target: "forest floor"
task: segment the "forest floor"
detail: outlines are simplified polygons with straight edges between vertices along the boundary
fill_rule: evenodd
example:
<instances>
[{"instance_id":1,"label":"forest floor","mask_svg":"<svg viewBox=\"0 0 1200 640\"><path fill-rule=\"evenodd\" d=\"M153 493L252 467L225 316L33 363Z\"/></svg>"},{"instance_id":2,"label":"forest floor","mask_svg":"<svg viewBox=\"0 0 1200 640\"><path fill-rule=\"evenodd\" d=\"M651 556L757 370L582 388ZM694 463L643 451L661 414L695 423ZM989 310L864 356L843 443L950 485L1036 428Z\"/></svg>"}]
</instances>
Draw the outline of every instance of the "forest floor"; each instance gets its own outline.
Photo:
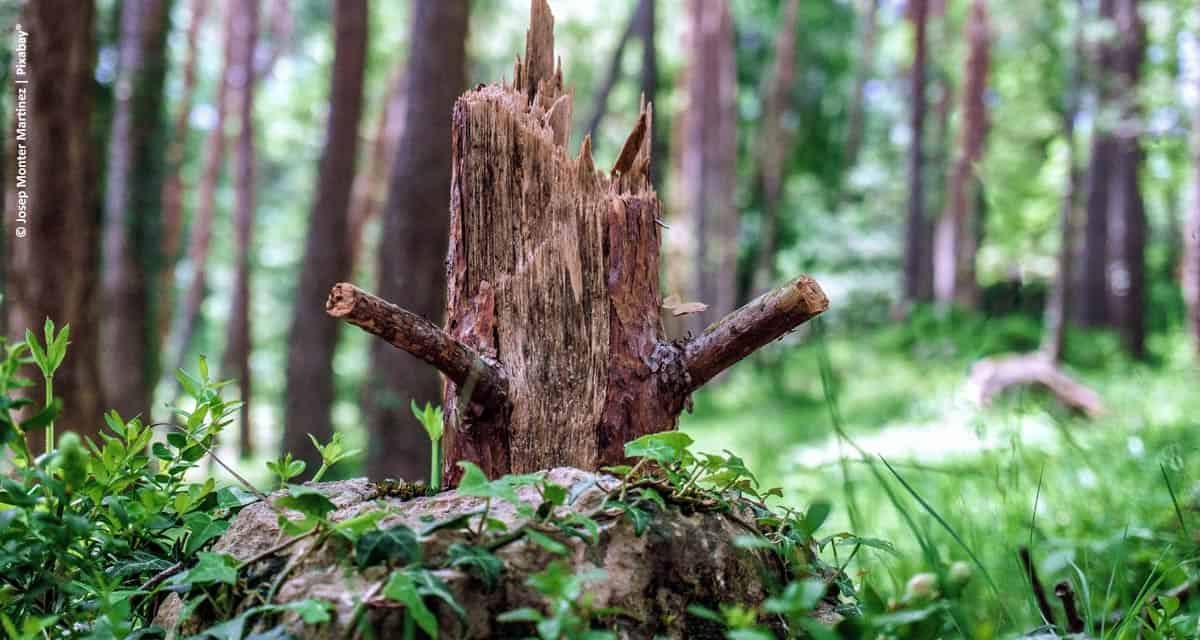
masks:
<instances>
[{"instance_id":1,"label":"forest floor","mask_svg":"<svg viewBox=\"0 0 1200 640\"><path fill-rule=\"evenodd\" d=\"M1104 334L1073 334L1065 356L1069 373L1102 394L1108 413L1094 421L1068 415L1041 391L1015 391L984 410L966 401L962 389L971 364L984 356L1037 348L1038 323L1021 317L991 319L926 313L904 326L844 335L803 335L792 348L773 348L766 366L735 369L722 386L696 397L696 410L681 423L701 451L730 450L744 457L765 487L778 486L797 508L822 498L835 506L826 534L844 530L894 543L897 553L864 548L848 567L884 598L901 599L913 574L937 571L955 561L977 562L970 587L952 603L971 638L1034 631L1042 622L1017 550L1028 545L1046 589L1068 579L1085 602L1082 614L1102 637L1147 601L1139 595L1163 591L1192 580L1200 521L1200 379L1190 343L1182 333L1162 333L1153 338L1151 363L1134 363L1120 355L1114 338ZM867 462L834 432L835 418L848 438L870 455Z\"/></svg>"}]
</instances>

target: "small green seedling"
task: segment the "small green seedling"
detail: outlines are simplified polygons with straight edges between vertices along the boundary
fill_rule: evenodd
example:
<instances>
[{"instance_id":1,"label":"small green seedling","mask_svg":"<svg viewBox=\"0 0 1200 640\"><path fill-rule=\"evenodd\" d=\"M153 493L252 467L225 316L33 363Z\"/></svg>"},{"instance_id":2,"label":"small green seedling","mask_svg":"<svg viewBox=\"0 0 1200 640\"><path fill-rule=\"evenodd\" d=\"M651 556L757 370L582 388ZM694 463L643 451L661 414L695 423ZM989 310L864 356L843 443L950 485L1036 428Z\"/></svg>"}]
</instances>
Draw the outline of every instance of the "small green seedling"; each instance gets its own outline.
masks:
<instances>
[{"instance_id":1,"label":"small green seedling","mask_svg":"<svg viewBox=\"0 0 1200 640\"><path fill-rule=\"evenodd\" d=\"M31 329L26 330L26 342L30 350L34 362L43 376L45 391L45 405L49 408L53 403L53 380L55 372L62 363L65 357L70 331L70 325L64 325L61 331L55 332L55 323L48 317L44 324L44 343L40 344ZM46 453L53 450L55 441L54 432L54 423L52 419L46 426Z\"/></svg>"},{"instance_id":2,"label":"small green seedling","mask_svg":"<svg viewBox=\"0 0 1200 640\"><path fill-rule=\"evenodd\" d=\"M431 442L431 465L429 486L431 494L439 491L441 487L442 452L440 442L444 433L443 419L444 415L443 410L440 406L435 406L427 402L423 409L418 407L414 399L411 403L412 413L422 425Z\"/></svg>"},{"instance_id":3,"label":"small green seedling","mask_svg":"<svg viewBox=\"0 0 1200 640\"><path fill-rule=\"evenodd\" d=\"M343 434L335 433L327 445L321 445L313 435L309 434L310 439L322 458L322 464L311 480L316 483L321 480L327 470L342 460L357 455L362 450L346 450L343 441Z\"/></svg>"},{"instance_id":4,"label":"small green seedling","mask_svg":"<svg viewBox=\"0 0 1200 640\"><path fill-rule=\"evenodd\" d=\"M279 488L285 488L291 479L303 473L306 467L305 461L301 460L294 460L290 452L273 461L268 460L266 464L271 473L279 479Z\"/></svg>"}]
</instances>

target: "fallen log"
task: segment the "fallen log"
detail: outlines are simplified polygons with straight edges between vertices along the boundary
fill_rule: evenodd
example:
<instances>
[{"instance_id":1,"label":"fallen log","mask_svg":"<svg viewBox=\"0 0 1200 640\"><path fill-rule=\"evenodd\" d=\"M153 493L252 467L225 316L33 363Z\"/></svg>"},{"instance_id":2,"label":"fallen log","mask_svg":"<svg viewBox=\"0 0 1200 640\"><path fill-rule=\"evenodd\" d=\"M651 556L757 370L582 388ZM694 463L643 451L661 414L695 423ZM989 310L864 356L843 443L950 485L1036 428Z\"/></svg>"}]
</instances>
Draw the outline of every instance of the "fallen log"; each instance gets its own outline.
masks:
<instances>
[{"instance_id":1,"label":"fallen log","mask_svg":"<svg viewBox=\"0 0 1200 640\"><path fill-rule=\"evenodd\" d=\"M969 398L981 406L988 406L997 395L1012 387L1033 385L1045 388L1066 408L1091 418L1098 417L1104 413L1103 401L1095 391L1075 381L1060 370L1051 359L1040 353L987 358L979 361L973 366L967 380L966 391Z\"/></svg>"}]
</instances>

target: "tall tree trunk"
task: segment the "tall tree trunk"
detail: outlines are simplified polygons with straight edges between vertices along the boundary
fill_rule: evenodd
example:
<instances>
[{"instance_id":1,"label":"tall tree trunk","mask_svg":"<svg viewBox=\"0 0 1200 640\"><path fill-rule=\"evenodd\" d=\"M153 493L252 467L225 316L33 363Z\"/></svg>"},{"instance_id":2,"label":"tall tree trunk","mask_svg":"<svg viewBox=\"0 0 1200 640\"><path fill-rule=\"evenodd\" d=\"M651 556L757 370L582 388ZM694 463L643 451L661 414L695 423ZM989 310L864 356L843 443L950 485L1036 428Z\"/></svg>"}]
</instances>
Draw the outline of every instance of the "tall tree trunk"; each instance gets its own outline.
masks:
<instances>
[{"instance_id":1,"label":"tall tree trunk","mask_svg":"<svg viewBox=\"0 0 1200 640\"><path fill-rule=\"evenodd\" d=\"M98 309L99 220L97 213L97 167L91 128L95 53L93 36L94 6L90 0L49 0L25 3L19 20L24 29L28 66L14 69L14 176L5 184L7 217L7 284L4 300L8 331L12 338L21 339L28 327L38 334L47 316L60 325L71 324L71 348L55 378L55 394L64 398L64 410L57 423L60 429L91 435L98 433L103 409L99 376ZM30 439L34 451L41 451L42 434L34 433Z\"/></svg>"},{"instance_id":2,"label":"tall tree trunk","mask_svg":"<svg viewBox=\"0 0 1200 640\"><path fill-rule=\"evenodd\" d=\"M171 370L163 374L169 381L175 370L185 366L189 347L207 289L207 262L209 257L217 187L223 166L226 142L225 130L229 103L229 89L233 79L235 44L234 18L238 12L232 2L225 9L223 66L215 97L215 119L206 141L205 157L198 192L198 201L189 232L188 257L191 274L172 332L170 356L174 364Z\"/></svg>"},{"instance_id":3,"label":"tall tree trunk","mask_svg":"<svg viewBox=\"0 0 1200 640\"><path fill-rule=\"evenodd\" d=\"M233 216L234 238L234 283L222 370L236 379L242 404L239 413L239 451L243 458L253 455L252 425L250 420L252 384L249 357L252 346L250 319L250 278L255 202L255 162L254 117L255 53L259 27L258 2L240 2L238 6L238 17L235 23L236 39L235 69L233 76L237 84L234 90L239 125L234 163L235 185L235 198Z\"/></svg>"},{"instance_id":4,"label":"tall tree trunk","mask_svg":"<svg viewBox=\"0 0 1200 640\"><path fill-rule=\"evenodd\" d=\"M859 51L860 56L858 62L853 90L847 116L847 130L844 165L848 169L853 168L857 163L863 137L865 87L872 74L878 25L878 11L881 0L865 0L865 9L862 22L862 33Z\"/></svg>"},{"instance_id":5,"label":"tall tree trunk","mask_svg":"<svg viewBox=\"0 0 1200 640\"><path fill-rule=\"evenodd\" d=\"M791 149L792 131L785 124L785 115L790 105L790 96L795 74L795 54L798 25L799 0L789 0L776 41L775 61L771 70L764 100L765 105L758 148L763 204L762 236L755 268L753 289L756 295L771 286L775 278L776 238L786 161Z\"/></svg>"},{"instance_id":6,"label":"tall tree trunk","mask_svg":"<svg viewBox=\"0 0 1200 640\"><path fill-rule=\"evenodd\" d=\"M622 61L627 44L635 34L643 15L651 4L650 0L639 0L620 37L610 60L604 79L596 93L585 133L594 137L607 110L608 97L620 74Z\"/></svg>"},{"instance_id":7,"label":"tall tree trunk","mask_svg":"<svg viewBox=\"0 0 1200 640\"><path fill-rule=\"evenodd\" d=\"M567 155L571 102L553 52L553 17L545 0L533 0L525 57L517 61L513 84L483 86L458 98L453 111L450 245L448 255L448 321L445 329L344 282L333 287L326 310L439 368L448 378L442 402L446 408L443 475L449 483L461 475L457 461L475 462L490 476L568 465L588 469L624 462L623 444L638 436L673 428L691 393L730 365L826 309L827 301L816 282L802 276L721 319L696 338L681 342L665 340L660 319L658 201L647 178L652 142L651 108L643 108L611 171L597 171L590 154L590 137L585 137L580 154Z\"/></svg>"},{"instance_id":8,"label":"tall tree trunk","mask_svg":"<svg viewBox=\"0 0 1200 640\"><path fill-rule=\"evenodd\" d=\"M347 0L334 5L335 46L330 91L330 110L323 150L318 169L319 179L310 217L288 348L283 449L306 461L311 472L321 460L307 439L310 434L325 443L332 434L331 411L334 399L332 362L337 342L339 326L320 313L320 302L326 295L331 284L348 277L351 265L347 232L347 212L354 183L363 95L367 42L367 0Z\"/></svg>"},{"instance_id":9,"label":"tall tree trunk","mask_svg":"<svg viewBox=\"0 0 1200 640\"><path fill-rule=\"evenodd\" d=\"M736 90L732 22L727 1L687 0L687 68L683 74L686 117L681 118L678 127L680 138L680 162L678 166L678 213L673 219L670 240L674 246L672 258L684 263L671 268L682 280L672 284L678 294L707 304L707 310L687 316L685 326L694 335L732 309L736 300L736 268L738 216L732 201L736 152Z\"/></svg>"},{"instance_id":10,"label":"tall tree trunk","mask_svg":"<svg viewBox=\"0 0 1200 640\"><path fill-rule=\"evenodd\" d=\"M963 123L960 135L961 148L950 176L944 212L938 222L933 260L935 293L938 300L955 302L972 308L976 303L978 294L975 276L976 238L978 192L980 183L976 174L977 165L981 161L988 127L988 117L984 96L987 84L989 63L989 32L987 10L984 0L973 0L965 31L968 49L965 65L962 104Z\"/></svg>"},{"instance_id":11,"label":"tall tree trunk","mask_svg":"<svg viewBox=\"0 0 1200 640\"><path fill-rule=\"evenodd\" d=\"M1074 43L1061 114L1062 135L1066 146L1066 160L1067 168L1060 212L1060 246L1057 258L1057 271L1045 309L1043 334L1040 350L1044 358L1055 364L1061 359L1066 340L1066 328L1075 297L1072 286L1075 281L1073 273L1075 254L1078 197L1080 178L1075 147L1075 123L1079 110L1084 60L1083 51L1083 1L1079 0L1074 27Z\"/></svg>"},{"instance_id":12,"label":"tall tree trunk","mask_svg":"<svg viewBox=\"0 0 1200 640\"><path fill-rule=\"evenodd\" d=\"M366 226L374 219L380 216L385 203L388 181L398 142L403 126L404 93L403 66L396 69L389 83L389 87L379 112L373 134L369 139L370 147L366 169L355 174L349 213L348 245L349 267L352 271L361 264L362 244Z\"/></svg>"},{"instance_id":13,"label":"tall tree trunk","mask_svg":"<svg viewBox=\"0 0 1200 640\"><path fill-rule=\"evenodd\" d=\"M410 49L404 79L404 123L393 166L382 231L378 275L381 295L437 322L444 314L444 244L449 230L450 126L449 114L459 93L466 88L466 42L469 8L467 0L413 0ZM371 359L372 383L365 400L370 443L366 468L371 477L423 478L428 474L427 438L411 414L410 402L438 402L442 393L438 375L417 364L412 357L382 343L372 344Z\"/></svg>"},{"instance_id":14,"label":"tall tree trunk","mask_svg":"<svg viewBox=\"0 0 1200 640\"><path fill-rule=\"evenodd\" d=\"M924 200L923 176L924 164L924 133L927 104L925 93L928 0L911 0L908 9L914 32L914 48L910 82L910 142L908 166L909 191L905 250L903 291L906 302L924 301L931 299L932 289L929 245Z\"/></svg>"},{"instance_id":15,"label":"tall tree trunk","mask_svg":"<svg viewBox=\"0 0 1200 640\"><path fill-rule=\"evenodd\" d=\"M184 57L182 86L177 111L174 119L166 161L162 192L162 249L163 265L156 284L157 295L160 300L157 331L155 338L158 344L164 344L167 338L174 310L175 267L178 261L182 234L184 184L182 172L190 129L189 122L194 99L197 59L197 45L200 30L210 3L206 0L192 0L189 6L189 18Z\"/></svg>"},{"instance_id":16,"label":"tall tree trunk","mask_svg":"<svg viewBox=\"0 0 1200 640\"><path fill-rule=\"evenodd\" d=\"M641 95L648 104L655 104L657 99L658 75L656 40L656 12L657 0L642 0L645 9L640 13L635 30L642 43ZM666 127L661 127L653 131L654 137L652 144L653 157L667 157ZM650 170L651 180L656 190L661 189L662 176L660 168L652 163Z\"/></svg>"},{"instance_id":17,"label":"tall tree trunk","mask_svg":"<svg viewBox=\"0 0 1200 640\"><path fill-rule=\"evenodd\" d=\"M1200 104L1197 104L1193 115L1192 132L1192 150L1193 172L1192 195L1187 221L1184 228L1184 241L1182 265L1182 282L1184 297L1187 304L1189 323L1198 353L1200 353ZM1196 88L1200 91L1200 76L1197 76Z\"/></svg>"},{"instance_id":18,"label":"tall tree trunk","mask_svg":"<svg viewBox=\"0 0 1200 640\"><path fill-rule=\"evenodd\" d=\"M1140 187L1140 171L1142 154L1139 131L1142 125L1136 94L1145 52L1144 24L1138 16L1138 0L1116 0L1115 23L1118 39L1115 52L1115 65L1120 121L1117 131L1115 177L1110 181L1108 233L1109 275L1108 286L1109 308L1115 326L1127 351L1137 359L1145 356L1145 306L1146 300L1145 251L1147 228L1144 203Z\"/></svg>"},{"instance_id":19,"label":"tall tree trunk","mask_svg":"<svg viewBox=\"0 0 1200 640\"><path fill-rule=\"evenodd\" d=\"M167 63L165 45L169 22L168 0L127 0L123 2L114 113L109 150L102 250L102 309L99 347L105 355L106 374L101 378L105 407L117 410L122 416L149 415L151 386L156 370L153 357L157 340L154 313L157 302L148 290L157 265L157 248L163 144L163 86Z\"/></svg>"}]
</instances>

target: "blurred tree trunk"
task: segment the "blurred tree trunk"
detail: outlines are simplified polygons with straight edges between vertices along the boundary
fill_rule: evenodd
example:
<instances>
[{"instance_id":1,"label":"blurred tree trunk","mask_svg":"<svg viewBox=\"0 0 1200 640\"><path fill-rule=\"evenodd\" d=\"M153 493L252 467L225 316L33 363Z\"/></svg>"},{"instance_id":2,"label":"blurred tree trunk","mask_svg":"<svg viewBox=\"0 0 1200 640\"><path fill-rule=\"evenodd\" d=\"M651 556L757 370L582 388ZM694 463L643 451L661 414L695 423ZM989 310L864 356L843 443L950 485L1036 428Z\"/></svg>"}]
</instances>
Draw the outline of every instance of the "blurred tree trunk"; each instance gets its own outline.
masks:
<instances>
[{"instance_id":1,"label":"blurred tree trunk","mask_svg":"<svg viewBox=\"0 0 1200 640\"><path fill-rule=\"evenodd\" d=\"M753 294L756 295L770 288L775 278L776 240L780 202L782 198L787 159L792 147L793 130L784 123L785 115L791 105L790 97L795 75L796 39L798 28L799 0L791 0L786 4L785 14L776 38L775 58L767 84L758 152L763 203L763 218L759 251L755 266Z\"/></svg>"},{"instance_id":2,"label":"blurred tree trunk","mask_svg":"<svg viewBox=\"0 0 1200 640\"><path fill-rule=\"evenodd\" d=\"M1196 105L1193 116L1192 137L1193 182L1190 209L1184 229L1184 244L1182 264L1182 283L1184 295L1187 304L1189 323L1199 353L1200 351L1200 105ZM1200 90L1200 81L1196 87Z\"/></svg>"},{"instance_id":3,"label":"blurred tree trunk","mask_svg":"<svg viewBox=\"0 0 1200 640\"><path fill-rule=\"evenodd\" d=\"M736 89L732 23L728 3L688 0L685 50L688 61L683 75L686 117L681 117L677 125L680 161L677 166L677 203L670 233L672 287L679 296L707 304L707 310L687 316L684 323L687 330L695 335L733 308L736 301L737 213L732 203L736 149Z\"/></svg>"},{"instance_id":4,"label":"blurred tree trunk","mask_svg":"<svg viewBox=\"0 0 1200 640\"><path fill-rule=\"evenodd\" d=\"M1057 272L1045 307L1043 336L1040 350L1043 356L1055 364L1061 359L1065 344L1067 323L1076 296L1072 290L1075 280L1073 271L1076 252L1077 212L1080 177L1075 146L1075 121L1078 115L1082 89L1084 56L1083 47L1084 1L1080 0L1074 26L1074 42L1061 113L1062 136L1065 142L1067 168L1060 213L1060 246L1057 258Z\"/></svg>"},{"instance_id":5,"label":"blurred tree trunk","mask_svg":"<svg viewBox=\"0 0 1200 640\"><path fill-rule=\"evenodd\" d=\"M651 0L639 0L622 33L614 50L604 77L595 96L591 113L584 133L595 137L600 124L607 110L608 97L620 74L622 61L627 44L635 34L643 15L647 10Z\"/></svg>"},{"instance_id":6,"label":"blurred tree trunk","mask_svg":"<svg viewBox=\"0 0 1200 640\"><path fill-rule=\"evenodd\" d=\"M863 137L865 87L872 74L878 25L878 11L881 0L867 0L862 22L862 36L859 49L860 56L858 62L852 95L847 116L847 132L844 163L847 168L853 168L857 163Z\"/></svg>"},{"instance_id":7,"label":"blurred tree trunk","mask_svg":"<svg viewBox=\"0 0 1200 640\"><path fill-rule=\"evenodd\" d=\"M349 214L348 247L348 263L350 271L354 271L362 261L362 246L365 230L370 221L379 217L384 206L390 169L396 153L396 145L403 127L403 112L405 95L403 91L403 67L399 66L393 75L379 112L373 134L369 137L370 150L365 171L357 172L354 178Z\"/></svg>"},{"instance_id":8,"label":"blurred tree trunk","mask_svg":"<svg viewBox=\"0 0 1200 640\"><path fill-rule=\"evenodd\" d=\"M332 363L340 327L322 313L322 303L331 285L348 277L351 265L347 231L347 214L354 182L362 107L368 31L366 0L346 0L334 6L335 45L330 92L330 107L323 150L318 169L318 182L310 217L288 347L283 449L306 461L311 474L321 459L307 439L310 434L323 443L332 436L331 411L335 395L332 371Z\"/></svg>"},{"instance_id":9,"label":"blurred tree trunk","mask_svg":"<svg viewBox=\"0 0 1200 640\"><path fill-rule=\"evenodd\" d=\"M198 191L198 201L189 232L188 259L191 275L172 332L170 355L175 365L163 375L169 379L176 369L184 367L190 343L206 292L207 278L207 262L209 257L217 187L223 166L226 141L225 133L229 99L229 88L233 80L235 32L233 20L238 12L233 6L227 6L224 24L223 66L215 97L215 119L206 141L205 158Z\"/></svg>"},{"instance_id":10,"label":"blurred tree trunk","mask_svg":"<svg viewBox=\"0 0 1200 640\"><path fill-rule=\"evenodd\" d=\"M466 42L469 7L467 0L413 0L409 54L404 77L403 128L396 151L384 215L379 256L379 295L439 324L444 314L445 262L449 223L450 145L450 117L455 98L466 88ZM427 438L409 410L410 401L439 403L441 392L440 378L412 357L379 340L371 346L371 384L364 401L370 440L366 470L371 477L425 478L428 474Z\"/></svg>"},{"instance_id":11,"label":"blurred tree trunk","mask_svg":"<svg viewBox=\"0 0 1200 640\"><path fill-rule=\"evenodd\" d=\"M658 83L658 72L656 42L656 10L657 0L642 0L644 10L640 13L635 30L642 42L641 92L646 102L652 104L656 104ZM667 127L659 127L652 130L652 158L665 158L667 153L666 135ZM651 180L656 190L661 188L661 171L657 164L652 162L650 169Z\"/></svg>"},{"instance_id":12,"label":"blurred tree trunk","mask_svg":"<svg viewBox=\"0 0 1200 640\"><path fill-rule=\"evenodd\" d=\"M239 452L244 459L254 453L250 418L252 385L249 357L252 345L250 319L250 278L255 202L255 162L254 117L255 53L259 27L258 2L239 2L237 9L235 70L232 75L236 83L234 92L239 124L234 164L235 198L233 215L234 245L234 282L223 364L227 376L236 378L242 405L239 412Z\"/></svg>"},{"instance_id":13,"label":"blurred tree trunk","mask_svg":"<svg viewBox=\"0 0 1200 640\"><path fill-rule=\"evenodd\" d=\"M924 207L923 173L924 167L924 133L927 104L925 93L928 0L911 0L908 7L908 18L912 22L914 33L914 48L910 82L910 131L908 173L909 191L905 249L903 294L906 302L926 301L932 297L932 283L927 225Z\"/></svg>"},{"instance_id":14,"label":"blurred tree trunk","mask_svg":"<svg viewBox=\"0 0 1200 640\"><path fill-rule=\"evenodd\" d=\"M1140 170L1142 155L1139 130L1143 124L1136 96L1141 66L1145 56L1145 27L1138 14L1138 0L1116 0L1115 23L1118 39L1115 50L1114 80L1117 84L1117 105L1120 116L1116 139L1114 178L1109 181L1108 217L1108 282L1109 310L1126 350L1137 359L1145 357L1145 320L1146 286L1145 250L1147 235L1145 207L1140 187Z\"/></svg>"},{"instance_id":15,"label":"blurred tree trunk","mask_svg":"<svg viewBox=\"0 0 1200 640\"><path fill-rule=\"evenodd\" d=\"M988 127L988 116L984 97L988 80L989 58L989 32L987 10L984 0L973 0L965 29L968 51L965 63L962 108L963 123L960 134L961 148L951 172L944 212L938 223L933 255L935 292L938 301L953 301L968 307L976 306L978 294L975 275L976 239L978 193L980 184L976 174L977 165L981 161Z\"/></svg>"},{"instance_id":16,"label":"blurred tree trunk","mask_svg":"<svg viewBox=\"0 0 1200 640\"><path fill-rule=\"evenodd\" d=\"M109 149L102 247L102 307L99 348L106 356L106 374L101 377L105 407L117 410L122 416L149 415L151 386L156 368L154 361L157 340L154 313L158 303L148 290L158 264L158 236L163 145L163 87L167 63L165 47L169 23L170 3L166 0L126 0L121 6L120 39L114 113Z\"/></svg>"},{"instance_id":17,"label":"blurred tree trunk","mask_svg":"<svg viewBox=\"0 0 1200 640\"><path fill-rule=\"evenodd\" d=\"M40 337L42 324L48 316L58 325L71 324L71 347L55 378L55 393L64 398L64 410L58 421L59 432L71 430L87 436L98 433L103 409L99 376L98 277L100 223L98 215L98 167L91 127L94 83L94 3L89 0L48 0L25 3L19 20L27 34L29 68L26 76L13 75L14 106L26 108L28 130L25 140L14 133L13 150L17 164L25 153L27 180L21 183L16 175L6 182L6 211L15 211L22 194L28 212L23 222L16 214L7 216L7 284L4 300L9 337L21 340L27 327ZM43 434L37 431L29 437L34 452L42 450ZM35 397L41 399L41 391L30 390Z\"/></svg>"},{"instance_id":18,"label":"blurred tree trunk","mask_svg":"<svg viewBox=\"0 0 1200 640\"><path fill-rule=\"evenodd\" d=\"M165 175L162 187L162 246L163 268L160 272L156 285L156 294L160 300L155 339L160 345L166 340L174 310L174 278L182 234L183 206L183 195L184 189L182 171L190 128L189 123L195 90L198 35L209 5L208 0L192 0L189 6L189 19L184 57L182 87L166 157ZM171 376L174 371L167 371Z\"/></svg>"}]
</instances>

